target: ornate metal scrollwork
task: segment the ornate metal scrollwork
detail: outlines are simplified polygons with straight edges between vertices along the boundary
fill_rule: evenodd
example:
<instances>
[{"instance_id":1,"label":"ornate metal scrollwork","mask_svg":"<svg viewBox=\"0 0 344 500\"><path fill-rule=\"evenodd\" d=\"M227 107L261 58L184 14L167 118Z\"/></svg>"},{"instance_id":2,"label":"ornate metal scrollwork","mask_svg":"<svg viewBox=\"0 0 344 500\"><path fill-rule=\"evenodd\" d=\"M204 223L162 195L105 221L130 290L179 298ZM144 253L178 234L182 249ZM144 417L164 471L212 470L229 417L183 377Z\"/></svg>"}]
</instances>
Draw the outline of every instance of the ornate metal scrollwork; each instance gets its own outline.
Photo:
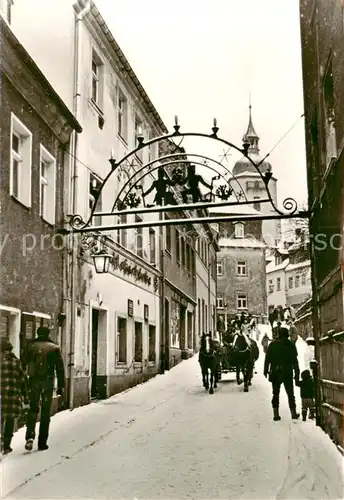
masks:
<instances>
[{"instance_id":1,"label":"ornate metal scrollwork","mask_svg":"<svg viewBox=\"0 0 344 500\"><path fill-rule=\"evenodd\" d=\"M184 149L182 153L174 153L155 159L144 165L137 165L138 168L133 170L117 195L111 212L98 215L111 215L115 210L121 211L130 209L151 210L151 208L177 204L174 193L181 197L186 205L195 205L197 209L199 203L204 203L204 206L211 206L215 198L230 205L254 203L254 200L247 200L246 194L239 181L227 167L214 159L203 155L186 153ZM94 201L88 220L85 222L80 215L73 215L70 220L72 230L79 232L91 225L91 221L94 216L98 200L101 195L103 189L111 175L121 173L125 166L130 169L138 151L160 142L174 139L177 135L183 139L189 137L198 137L216 141L241 153L253 166L263 182L266 190L267 198L264 202L270 202L277 215L288 217L297 213L297 202L290 196L283 201L283 210L278 209L274 202L269 189L269 182L272 177L272 171L262 173L259 167L249 155L249 143L246 142L240 147L218 136L219 127L215 118L211 133L207 134L201 133L181 132L177 117L176 119L173 132L152 139L146 142L141 137L138 146L127 154L120 161L110 160L111 170L102 183ZM195 169L196 164L215 172L217 177L213 177L210 185ZM145 192L141 181L158 169L158 175L149 188ZM146 201L148 195L154 191L154 203L147 206ZM200 189L201 184L210 191L204 194ZM215 186L213 181L223 179L224 183ZM199 158L207 160L200 164ZM234 187L236 182L239 188ZM141 191L140 196L136 191ZM208 162L213 162L210 166ZM166 175L166 170L170 171ZM88 227L89 232L92 227Z\"/></svg>"},{"instance_id":2,"label":"ornate metal scrollwork","mask_svg":"<svg viewBox=\"0 0 344 500\"><path fill-rule=\"evenodd\" d=\"M231 185L221 185L217 188L216 192L216 196L222 200L226 201L231 197L233 193L233 189L229 186Z\"/></svg>"},{"instance_id":3,"label":"ornate metal scrollwork","mask_svg":"<svg viewBox=\"0 0 344 500\"><path fill-rule=\"evenodd\" d=\"M287 197L283 202L283 208L284 208L286 213L291 214L295 213L296 212L298 207L297 203L295 199L291 197ZM280 211L275 207L274 207L276 211ZM284 212L279 212L282 213Z\"/></svg>"},{"instance_id":4,"label":"ornate metal scrollwork","mask_svg":"<svg viewBox=\"0 0 344 500\"><path fill-rule=\"evenodd\" d=\"M77 214L73 215L72 215L69 221L70 226L74 229L77 230L89 224L87 222L86 224L81 215Z\"/></svg>"}]
</instances>

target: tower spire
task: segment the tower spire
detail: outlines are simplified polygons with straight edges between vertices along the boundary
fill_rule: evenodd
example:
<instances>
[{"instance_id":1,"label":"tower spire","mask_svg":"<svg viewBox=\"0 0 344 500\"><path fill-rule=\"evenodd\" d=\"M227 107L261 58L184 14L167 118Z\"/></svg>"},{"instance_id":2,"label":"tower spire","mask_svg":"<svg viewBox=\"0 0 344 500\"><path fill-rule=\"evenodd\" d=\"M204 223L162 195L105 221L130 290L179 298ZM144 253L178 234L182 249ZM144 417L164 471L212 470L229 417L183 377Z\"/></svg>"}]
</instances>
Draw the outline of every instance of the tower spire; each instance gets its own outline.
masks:
<instances>
[{"instance_id":1,"label":"tower spire","mask_svg":"<svg viewBox=\"0 0 344 500\"><path fill-rule=\"evenodd\" d=\"M252 116L251 91L250 93L249 91L249 116L248 127L246 133L243 138L244 143L245 142L249 142L250 143L249 152L254 153L258 154L259 152L259 137L257 134L253 125Z\"/></svg>"}]
</instances>

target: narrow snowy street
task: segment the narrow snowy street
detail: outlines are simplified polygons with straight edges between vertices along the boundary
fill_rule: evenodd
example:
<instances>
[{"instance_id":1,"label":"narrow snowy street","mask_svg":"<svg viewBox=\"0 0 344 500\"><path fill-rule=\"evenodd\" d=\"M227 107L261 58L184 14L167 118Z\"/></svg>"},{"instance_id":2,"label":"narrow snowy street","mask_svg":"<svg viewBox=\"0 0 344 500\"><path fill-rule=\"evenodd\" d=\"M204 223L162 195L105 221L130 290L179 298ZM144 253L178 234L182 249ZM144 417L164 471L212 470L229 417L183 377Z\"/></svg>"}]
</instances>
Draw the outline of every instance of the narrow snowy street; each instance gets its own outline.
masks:
<instances>
[{"instance_id":1,"label":"narrow snowy street","mask_svg":"<svg viewBox=\"0 0 344 500\"><path fill-rule=\"evenodd\" d=\"M24 430L20 429L13 440L13 453L2 460L2 497L22 499L65 499L69 498L102 499L152 499L156 498L231 499L338 499L343 497L343 459L330 440L313 422L291 421L284 393L282 397L281 422L273 422L270 405L270 385L262 375L262 353L252 387L248 395L234 381L234 374L225 375L214 395L210 395L202 388L197 356L182 363L170 371L144 384L105 401L94 403L86 407L60 413L52 418L50 448L45 452L24 452ZM300 408L298 388L297 397Z\"/></svg>"}]
</instances>

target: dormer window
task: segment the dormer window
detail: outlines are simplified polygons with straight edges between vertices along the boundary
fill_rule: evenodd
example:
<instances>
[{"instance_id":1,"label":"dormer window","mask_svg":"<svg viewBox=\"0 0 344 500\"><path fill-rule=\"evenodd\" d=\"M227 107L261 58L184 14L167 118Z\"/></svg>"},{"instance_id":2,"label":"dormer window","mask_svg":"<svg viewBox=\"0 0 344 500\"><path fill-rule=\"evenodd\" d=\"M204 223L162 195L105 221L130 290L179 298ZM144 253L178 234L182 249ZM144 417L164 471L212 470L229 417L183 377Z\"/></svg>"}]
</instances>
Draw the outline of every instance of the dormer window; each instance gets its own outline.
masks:
<instances>
[{"instance_id":1,"label":"dormer window","mask_svg":"<svg viewBox=\"0 0 344 500\"><path fill-rule=\"evenodd\" d=\"M235 224L235 238L244 238L244 224L240 222L239 222Z\"/></svg>"},{"instance_id":2,"label":"dormer window","mask_svg":"<svg viewBox=\"0 0 344 500\"><path fill-rule=\"evenodd\" d=\"M275 264L276 266L282 264L282 256L280 255L276 255L275 258Z\"/></svg>"}]
</instances>

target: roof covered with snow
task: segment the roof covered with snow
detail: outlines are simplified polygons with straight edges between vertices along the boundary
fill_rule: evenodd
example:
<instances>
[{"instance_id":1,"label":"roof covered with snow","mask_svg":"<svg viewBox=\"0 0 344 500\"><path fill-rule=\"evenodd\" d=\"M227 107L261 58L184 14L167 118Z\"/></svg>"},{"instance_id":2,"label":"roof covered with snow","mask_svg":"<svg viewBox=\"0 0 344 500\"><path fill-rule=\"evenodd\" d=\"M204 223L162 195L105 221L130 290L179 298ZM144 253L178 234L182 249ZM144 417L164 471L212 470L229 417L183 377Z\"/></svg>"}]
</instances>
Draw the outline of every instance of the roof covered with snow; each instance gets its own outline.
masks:
<instances>
[{"instance_id":1,"label":"roof covered with snow","mask_svg":"<svg viewBox=\"0 0 344 500\"><path fill-rule=\"evenodd\" d=\"M266 248L267 245L263 242L259 241L258 239L252 238L220 238L218 242L221 251L222 248Z\"/></svg>"},{"instance_id":2,"label":"roof covered with snow","mask_svg":"<svg viewBox=\"0 0 344 500\"><path fill-rule=\"evenodd\" d=\"M236 205L232 205L225 207L211 207L208 209L209 213L213 214L238 215L261 215L261 212L260 212L255 209L250 205L241 203L243 204Z\"/></svg>"}]
</instances>

